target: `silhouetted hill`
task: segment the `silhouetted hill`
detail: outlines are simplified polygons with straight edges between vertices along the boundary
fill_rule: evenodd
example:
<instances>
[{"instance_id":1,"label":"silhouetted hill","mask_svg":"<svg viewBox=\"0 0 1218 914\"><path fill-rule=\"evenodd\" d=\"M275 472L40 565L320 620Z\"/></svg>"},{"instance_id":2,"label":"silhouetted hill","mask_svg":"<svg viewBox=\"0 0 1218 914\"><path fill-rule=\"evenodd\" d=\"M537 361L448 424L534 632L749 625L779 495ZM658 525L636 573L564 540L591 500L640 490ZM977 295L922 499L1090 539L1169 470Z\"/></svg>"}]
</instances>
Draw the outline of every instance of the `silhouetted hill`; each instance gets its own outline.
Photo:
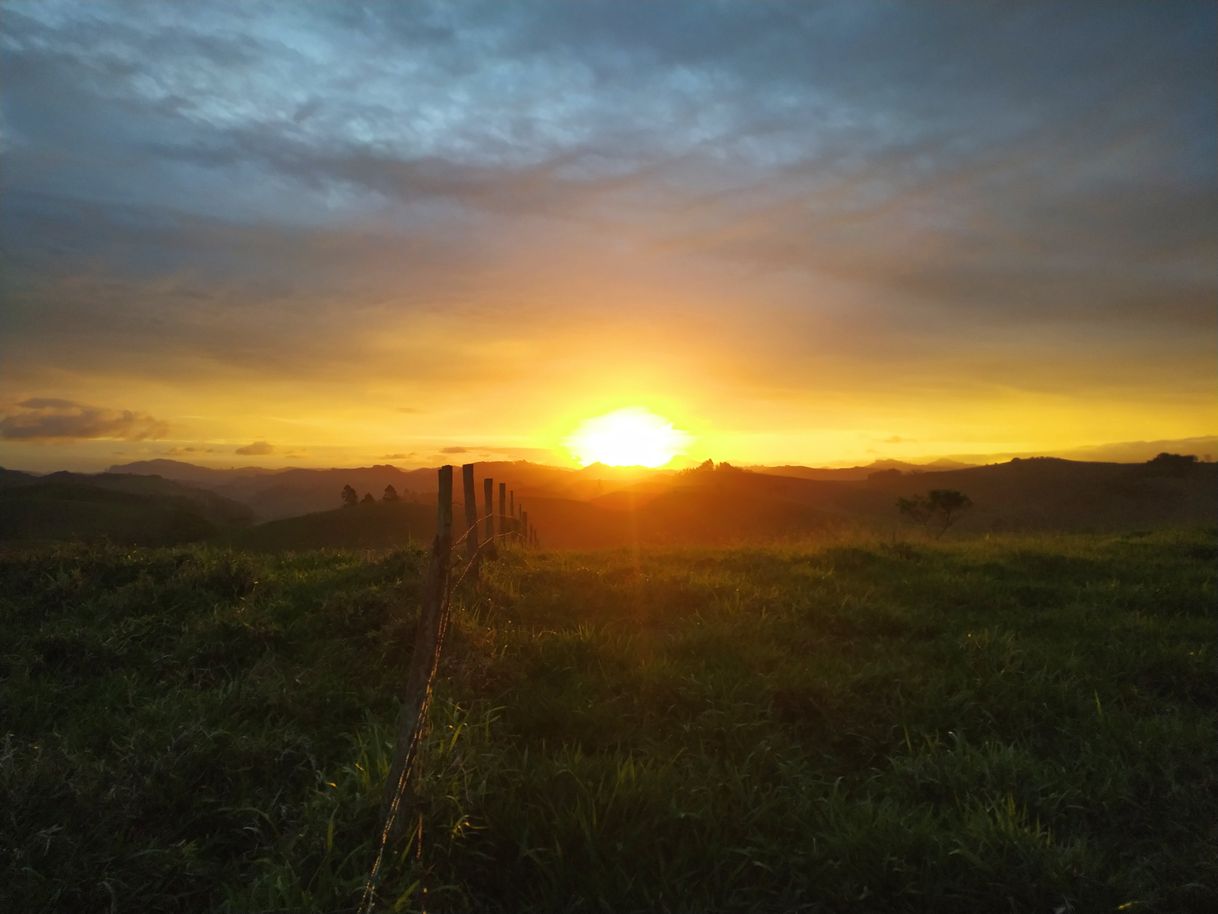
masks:
<instances>
[{"instance_id":1,"label":"silhouetted hill","mask_svg":"<svg viewBox=\"0 0 1218 914\"><path fill-rule=\"evenodd\" d=\"M967 468L976 464L943 459L924 464L917 464L896 460L887 459L875 461L868 465L833 468L793 465L748 467L752 471L765 474L830 481L852 481L865 480L874 472L895 470L905 473L918 473Z\"/></svg>"},{"instance_id":2,"label":"silhouetted hill","mask_svg":"<svg viewBox=\"0 0 1218 914\"><path fill-rule=\"evenodd\" d=\"M1038 458L984 466L938 469L884 461L864 467L821 471L814 468L763 468L751 470L712 464L680 472L594 466L578 470L518 462L478 463L475 472L480 499L485 476L509 483L548 547L577 548L663 543L708 544L801 535L838 527L864 527L887 531L905 528L895 508L896 499L940 488L963 490L975 504L959 523L959 532L1075 530L1101 531L1212 524L1218 517L1218 468L1213 464L1188 465L1176 476L1148 464L1109 464ZM395 545L404 536L431 537L436 470L403 470L390 466L323 470L292 469L260 474L212 477L215 492L241 499L264 517L295 515L293 523L251 531L247 543L262 537L276 548L305 548L309 545ZM339 492L347 483L378 498L390 483L404 496L398 513L352 515L339 510ZM457 477L456 519L462 530L461 483ZM783 469L806 475L785 475Z\"/></svg>"},{"instance_id":3,"label":"silhouetted hill","mask_svg":"<svg viewBox=\"0 0 1218 914\"><path fill-rule=\"evenodd\" d=\"M64 472L41 477L28 476L23 482L7 474L5 483L0 489L0 540L19 541L70 540L106 540L122 544L165 545L201 540L249 521L251 512L244 506L207 492L155 477L104 474L87 475Z\"/></svg>"},{"instance_id":4,"label":"silhouetted hill","mask_svg":"<svg viewBox=\"0 0 1218 914\"><path fill-rule=\"evenodd\" d=\"M168 479L202 485L224 484L238 478L263 476L281 472L280 470L252 466L224 469L210 468L171 459L153 459L112 466L107 471L114 474L129 474L159 476Z\"/></svg>"},{"instance_id":5,"label":"silhouetted hill","mask_svg":"<svg viewBox=\"0 0 1218 914\"><path fill-rule=\"evenodd\" d=\"M869 498L877 510L892 504L893 499L938 487L962 490L976 503L966 523L974 530L1056 530L1101 531L1212 524L1218 519L1218 464L1197 464L1185 475L1175 477L1156 475L1147 464L1092 463L1052 458L1031 458L985 467L910 476L872 478L868 484Z\"/></svg>"},{"instance_id":6,"label":"silhouetted hill","mask_svg":"<svg viewBox=\"0 0 1218 914\"><path fill-rule=\"evenodd\" d=\"M1074 461L1114 463L1140 463L1148 461L1163 452L1196 455L1209 462L1218 454L1218 436L1208 435L1179 439L1165 439L1146 441L1115 442L1064 449L1054 453L1052 457ZM1034 452L1024 452L999 455L952 455L953 459L970 465L991 464L1017 459L1040 459L1042 454Z\"/></svg>"},{"instance_id":7,"label":"silhouetted hill","mask_svg":"<svg viewBox=\"0 0 1218 914\"><path fill-rule=\"evenodd\" d=\"M188 482L249 506L258 518L268 520L319 512L340 506L343 486L350 485L362 496L366 492L379 500L387 485L392 485L404 499L433 497L437 487L435 468L406 470L390 465L327 469L293 468L273 470L255 468L215 469L169 460L157 460L113 466L110 473L132 473L150 469L169 479ZM520 462L481 462L476 464L477 490L481 498L481 480L489 475L497 481L504 481L522 498L539 496L587 499L608 492L646 476L657 478L672 474L640 468L618 468L595 465L580 470Z\"/></svg>"},{"instance_id":8,"label":"silhouetted hill","mask_svg":"<svg viewBox=\"0 0 1218 914\"><path fill-rule=\"evenodd\" d=\"M39 477L34 474L21 471L0 468L0 488L27 485L36 481Z\"/></svg>"},{"instance_id":9,"label":"silhouetted hill","mask_svg":"<svg viewBox=\"0 0 1218 914\"><path fill-rule=\"evenodd\" d=\"M301 468L270 469L254 468L215 469L169 460L155 460L111 467L111 472L135 472L151 467L166 477L199 485L226 498L246 504L260 520L303 515L341 506L341 491L349 484L362 495L367 492L379 500L387 485L393 485L400 494L435 492L435 472L427 470L406 471L390 465L379 465L370 467L317 469Z\"/></svg>"},{"instance_id":10,"label":"silhouetted hill","mask_svg":"<svg viewBox=\"0 0 1218 914\"><path fill-rule=\"evenodd\" d=\"M262 552L295 551L324 548L347 549L375 549L400 547L412 543L429 543L435 534L435 505L399 501L391 503L379 502L361 504L271 521L231 533L222 538L222 542L237 548Z\"/></svg>"},{"instance_id":11,"label":"silhouetted hill","mask_svg":"<svg viewBox=\"0 0 1218 914\"><path fill-rule=\"evenodd\" d=\"M1157 475L1145 465L1083 463L1052 459L1032 459L991 466L909 474L876 472L863 480L804 479L723 467L645 481L582 504L532 498L527 507L545 545L561 547L663 543L716 543L810 534L833 528L904 529L894 503L897 498L920 494L934 488L958 489L969 495L975 505L958 524L960 532L1019 531L1110 531L1213 524L1218 518L1218 466L1198 464L1182 476Z\"/></svg>"}]
</instances>

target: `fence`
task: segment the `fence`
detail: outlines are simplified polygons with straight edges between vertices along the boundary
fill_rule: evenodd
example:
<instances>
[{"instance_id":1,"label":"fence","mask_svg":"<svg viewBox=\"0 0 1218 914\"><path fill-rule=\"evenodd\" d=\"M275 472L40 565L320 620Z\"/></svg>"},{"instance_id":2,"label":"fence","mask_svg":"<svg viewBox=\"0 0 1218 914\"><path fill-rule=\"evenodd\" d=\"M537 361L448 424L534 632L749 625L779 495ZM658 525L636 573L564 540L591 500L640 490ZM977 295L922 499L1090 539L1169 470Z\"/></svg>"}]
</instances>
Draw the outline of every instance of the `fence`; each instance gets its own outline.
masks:
<instances>
[{"instance_id":1,"label":"fence","mask_svg":"<svg viewBox=\"0 0 1218 914\"><path fill-rule=\"evenodd\" d=\"M513 542L532 547L539 545L538 535L521 503L503 481L498 484L498 512L494 511L494 479L484 478L482 514L478 512L475 484L474 463L461 466L465 529L457 539L453 539L453 466L445 466L438 469L437 526L423 588L421 609L405 683L401 710L396 725L396 741L384 790L382 805L382 827L375 857L358 909L363 914L373 911L387 848L399 833L403 810L413 793L419 747L426 730L428 714L450 614L452 592L468 575L477 580L481 561L497 558L499 543ZM464 545L465 563L458 574L453 575L453 552Z\"/></svg>"}]
</instances>

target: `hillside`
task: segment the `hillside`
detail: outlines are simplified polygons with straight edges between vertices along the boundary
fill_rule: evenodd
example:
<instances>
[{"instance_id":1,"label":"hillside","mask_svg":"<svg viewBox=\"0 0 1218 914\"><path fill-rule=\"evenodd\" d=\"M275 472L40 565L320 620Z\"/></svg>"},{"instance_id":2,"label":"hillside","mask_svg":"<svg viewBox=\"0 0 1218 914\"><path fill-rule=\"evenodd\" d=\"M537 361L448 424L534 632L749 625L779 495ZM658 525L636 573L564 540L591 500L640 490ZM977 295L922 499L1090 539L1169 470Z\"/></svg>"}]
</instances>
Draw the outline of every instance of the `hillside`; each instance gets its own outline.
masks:
<instances>
[{"instance_id":1,"label":"hillside","mask_svg":"<svg viewBox=\"0 0 1218 914\"><path fill-rule=\"evenodd\" d=\"M238 549L262 552L295 551L318 549L332 549L399 548L412 543L418 545L428 542L435 534L435 505L400 501L393 503L377 502L357 505L266 522L249 528L231 532L221 538L220 542Z\"/></svg>"},{"instance_id":2,"label":"hillside","mask_svg":"<svg viewBox=\"0 0 1218 914\"><path fill-rule=\"evenodd\" d=\"M157 477L116 474L76 474L63 472L42 476L5 472L0 490L0 540L15 541L63 540L69 539L108 540L116 543L163 545L197 541L249 523L252 514L246 507L216 494Z\"/></svg>"},{"instance_id":3,"label":"hillside","mask_svg":"<svg viewBox=\"0 0 1218 914\"><path fill-rule=\"evenodd\" d=\"M393 485L400 495L434 496L437 476L433 468L408 470L389 465L329 469L293 468L272 470L252 468L218 470L172 460L156 460L112 466L109 472L127 474L154 471L163 477L196 485L248 506L259 520L271 520L330 510L340 505L340 493L345 485L379 499L387 485ZM580 470L519 462L482 462L477 464L478 485L485 475L507 483L523 497L539 495L550 498L588 499L636 482L642 477L661 478L673 475L667 472L593 465Z\"/></svg>"},{"instance_id":4,"label":"hillside","mask_svg":"<svg viewBox=\"0 0 1218 914\"><path fill-rule=\"evenodd\" d=\"M911 546L858 538L820 547L546 553L512 549L458 593L420 778L422 846L387 857L382 907L418 910L420 885L430 888L427 909L461 911L940 911L1209 911L1218 888L1218 689L1212 672L1218 633L1212 603L1218 545L1211 532L1119 536L1009 537ZM0 779L0 908L6 911L353 911L377 849L381 798L423 573L422 550L399 550L373 559L353 550L266 557L201 547L0 549L0 698L6 733Z\"/></svg>"},{"instance_id":5,"label":"hillside","mask_svg":"<svg viewBox=\"0 0 1218 914\"><path fill-rule=\"evenodd\" d=\"M787 539L857 530L904 536L911 532L895 510L896 500L940 487L964 491L974 503L950 535L966 536L998 532L1125 531L1204 525L1218 518L1218 465L1194 464L1173 475L1150 464L1103 464L1040 458L987 466L928 471L872 470L865 479L817 479L720 466L674 473L597 467L576 471L517 463L475 465L476 490L481 493L484 476L511 481L519 504L528 511L545 547L571 549L659 545L714 545ZM264 508L279 498L276 514L294 504L311 504L325 494L326 510L279 518L224 541L257 549L298 549L352 546L393 548L409 540L430 537L434 531L434 470L401 471L388 467L318 471L294 470L251 478L252 496ZM362 483L356 490L369 491L386 478L398 479L404 498L396 508L383 509L362 505L357 513L336 506L343 479ZM167 484L152 477L91 477L124 480L130 489L142 478L151 489ZM457 522L465 515L457 492ZM220 490L233 492L231 479Z\"/></svg>"},{"instance_id":6,"label":"hillside","mask_svg":"<svg viewBox=\"0 0 1218 914\"><path fill-rule=\"evenodd\" d=\"M180 496L142 495L95 485L51 481L0 490L0 541L101 540L134 545L167 545L198 541L215 536L229 525L194 500Z\"/></svg>"},{"instance_id":7,"label":"hillside","mask_svg":"<svg viewBox=\"0 0 1218 914\"><path fill-rule=\"evenodd\" d=\"M1003 531L1118 531L1206 525L1218 518L1218 466L1200 463L1181 476L1156 475L1148 465L1099 464L1037 458L990 466L917 473L877 472L862 481L835 481L790 477L723 467L646 480L586 502L570 503L535 497L526 503L546 546L579 548L596 545L669 544L708 544L753 541L863 528L893 534L907 531L895 508L896 499L938 488L957 489L968 494L974 503L952 535L970 535Z\"/></svg>"}]
</instances>

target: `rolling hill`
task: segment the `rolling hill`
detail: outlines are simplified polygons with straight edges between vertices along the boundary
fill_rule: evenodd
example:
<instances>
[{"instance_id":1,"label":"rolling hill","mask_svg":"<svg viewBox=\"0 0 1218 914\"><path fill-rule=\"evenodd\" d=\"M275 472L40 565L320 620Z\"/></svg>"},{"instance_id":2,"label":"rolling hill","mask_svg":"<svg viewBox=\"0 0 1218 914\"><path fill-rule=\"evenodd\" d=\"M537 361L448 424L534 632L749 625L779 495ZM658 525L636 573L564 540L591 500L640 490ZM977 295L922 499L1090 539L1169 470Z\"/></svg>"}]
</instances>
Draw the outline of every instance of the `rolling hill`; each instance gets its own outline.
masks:
<instances>
[{"instance_id":1,"label":"rolling hill","mask_svg":"<svg viewBox=\"0 0 1218 914\"><path fill-rule=\"evenodd\" d=\"M299 551L317 549L343 549L388 548L429 541L435 534L435 506L430 504L400 501L361 504L270 521L245 529L231 531L218 540L222 543L239 549L257 552Z\"/></svg>"},{"instance_id":2,"label":"rolling hill","mask_svg":"<svg viewBox=\"0 0 1218 914\"><path fill-rule=\"evenodd\" d=\"M154 473L168 479L198 486L248 506L259 520L272 520L328 510L340 506L340 493L345 485L379 499L387 485L393 485L400 495L432 497L437 489L435 468L407 470L390 465L350 468L292 468L273 470L256 468L214 469L172 460L154 460L112 466L108 472L126 474ZM478 480L488 475L505 482L520 495L588 499L644 479L672 476L672 472L594 465L580 469L548 466L519 461L477 463Z\"/></svg>"},{"instance_id":3,"label":"rolling hill","mask_svg":"<svg viewBox=\"0 0 1218 914\"><path fill-rule=\"evenodd\" d=\"M1218 466L1198 463L1179 475L1165 474L1148 465L1086 463L1046 458L935 472L874 472L865 480L831 481L783 476L723 466L676 473L624 475L612 483L635 482L590 498L569 495L589 488L564 470L555 491L536 484L520 489L520 501L546 548L585 549L645 545L708 545L792 538L861 529L896 534L906 529L895 508L896 499L938 488L963 490L975 503L952 534L1063 531L1098 532L1212 525L1218 517ZM413 503L359 505L273 521L230 536L232 544L261 549L298 549L328 546L389 547L434 535L434 510L429 492ZM458 495L454 510L459 530L464 512ZM478 464L478 492L484 470L492 466ZM540 483L542 472L531 474Z\"/></svg>"},{"instance_id":4,"label":"rolling hill","mask_svg":"<svg viewBox=\"0 0 1218 914\"><path fill-rule=\"evenodd\" d=\"M0 487L0 541L98 540L137 545L168 545L202 540L249 523L252 515L247 507L209 492L157 477L122 474L85 475L62 472L41 477L4 470Z\"/></svg>"}]
</instances>

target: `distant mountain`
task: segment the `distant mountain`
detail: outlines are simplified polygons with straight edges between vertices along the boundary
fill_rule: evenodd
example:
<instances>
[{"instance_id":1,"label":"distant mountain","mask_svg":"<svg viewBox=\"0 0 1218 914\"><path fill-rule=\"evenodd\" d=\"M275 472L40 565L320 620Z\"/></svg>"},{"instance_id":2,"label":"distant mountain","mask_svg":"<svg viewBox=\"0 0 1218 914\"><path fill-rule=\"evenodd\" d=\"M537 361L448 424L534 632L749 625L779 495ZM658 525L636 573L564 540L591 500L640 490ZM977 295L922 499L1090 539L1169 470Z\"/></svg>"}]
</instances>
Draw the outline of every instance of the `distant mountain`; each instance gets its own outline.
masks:
<instances>
[{"instance_id":1,"label":"distant mountain","mask_svg":"<svg viewBox=\"0 0 1218 914\"><path fill-rule=\"evenodd\" d=\"M406 500L427 499L437 491L437 473L435 468L404 470L391 465L326 469L292 468L270 470L257 468L215 469L169 460L155 460L112 466L110 473L155 472L166 479L191 483L248 506L260 520L269 520L319 512L340 506L343 487L350 484L361 495L368 493L378 500L389 484ZM477 498L482 498L482 480L487 477L506 483L521 500L539 496L587 499L618 489L644 478L657 478L672 474L640 468L619 468L594 465L581 470L535 464L524 461L475 463ZM459 473L455 481L456 499L461 498L461 481Z\"/></svg>"},{"instance_id":2,"label":"distant mountain","mask_svg":"<svg viewBox=\"0 0 1218 914\"><path fill-rule=\"evenodd\" d=\"M903 473L914 473L965 468L977 464L945 459L939 459L926 464L919 464L890 459L876 460L868 465L840 468L810 467L794 465L749 467L752 471L773 475L787 476L796 478L845 481L850 480L865 480L875 472L896 470Z\"/></svg>"},{"instance_id":3,"label":"distant mountain","mask_svg":"<svg viewBox=\"0 0 1218 914\"><path fill-rule=\"evenodd\" d=\"M113 466L111 473L153 472L166 479L194 484L229 499L247 505L260 520L302 515L340 506L343 487L350 484L361 496L366 493L379 499L390 484L401 494L435 492L435 470L404 470L388 465L354 468L309 469L303 468L270 469L251 467L228 469L215 469L172 460L153 460Z\"/></svg>"},{"instance_id":4,"label":"distant mountain","mask_svg":"<svg viewBox=\"0 0 1218 914\"><path fill-rule=\"evenodd\" d=\"M679 472L593 466L579 470L518 462L476 463L476 496L481 503L483 478L505 482L538 530L543 546L562 548L593 548L642 544L710 544L810 534L841 527L894 531L905 529L895 507L896 499L938 488L960 489L975 503L957 527L961 531L1135 530L1166 526L1212 525L1218 517L1218 465L1208 463L1162 466L1032 458L982 466L955 465L951 460L922 465L887 460L852 468L766 467L747 469L709 464ZM364 547L398 544L406 537L429 538L433 531L436 470L377 466L357 468L215 471L194 476L209 481L185 488L243 502L269 523L227 536L233 543L251 548L308 548L319 545ZM393 484L403 499L396 505L359 505L358 510L339 507L341 489L348 484L379 499L386 485ZM86 478L120 480L127 490L186 485L159 477L104 475ZM44 478L6 471L0 474L0 494ZM456 527L464 529L461 478L457 475L454 492ZM191 473L190 465L166 467L158 468L181 474Z\"/></svg>"},{"instance_id":5,"label":"distant mountain","mask_svg":"<svg viewBox=\"0 0 1218 914\"><path fill-rule=\"evenodd\" d=\"M1031 459L1047 456L1076 461L1122 463L1145 463L1161 453L1172 453L1196 456L1210 463L1218 453L1218 436L1210 435L1187 438L1144 441L1118 442L1068 448L1054 451L1050 455L1043 452L1010 452L999 454L976 454L952 455L952 459L972 465L1002 463L1014 459Z\"/></svg>"},{"instance_id":6,"label":"distant mountain","mask_svg":"<svg viewBox=\"0 0 1218 914\"><path fill-rule=\"evenodd\" d=\"M1126 463L1145 462L1162 453L1191 454L1210 462L1218 452L1218 436L1203 436L1194 438L1147 441L1124 442L1074 448L1063 452L1059 455L1068 459Z\"/></svg>"},{"instance_id":7,"label":"distant mountain","mask_svg":"<svg viewBox=\"0 0 1218 914\"><path fill-rule=\"evenodd\" d=\"M168 459L153 459L112 466L106 472L120 474L131 474L163 477L167 479L204 485L226 482L238 478L264 476L283 471L252 466L239 468L221 469L205 467L186 462Z\"/></svg>"}]
</instances>

